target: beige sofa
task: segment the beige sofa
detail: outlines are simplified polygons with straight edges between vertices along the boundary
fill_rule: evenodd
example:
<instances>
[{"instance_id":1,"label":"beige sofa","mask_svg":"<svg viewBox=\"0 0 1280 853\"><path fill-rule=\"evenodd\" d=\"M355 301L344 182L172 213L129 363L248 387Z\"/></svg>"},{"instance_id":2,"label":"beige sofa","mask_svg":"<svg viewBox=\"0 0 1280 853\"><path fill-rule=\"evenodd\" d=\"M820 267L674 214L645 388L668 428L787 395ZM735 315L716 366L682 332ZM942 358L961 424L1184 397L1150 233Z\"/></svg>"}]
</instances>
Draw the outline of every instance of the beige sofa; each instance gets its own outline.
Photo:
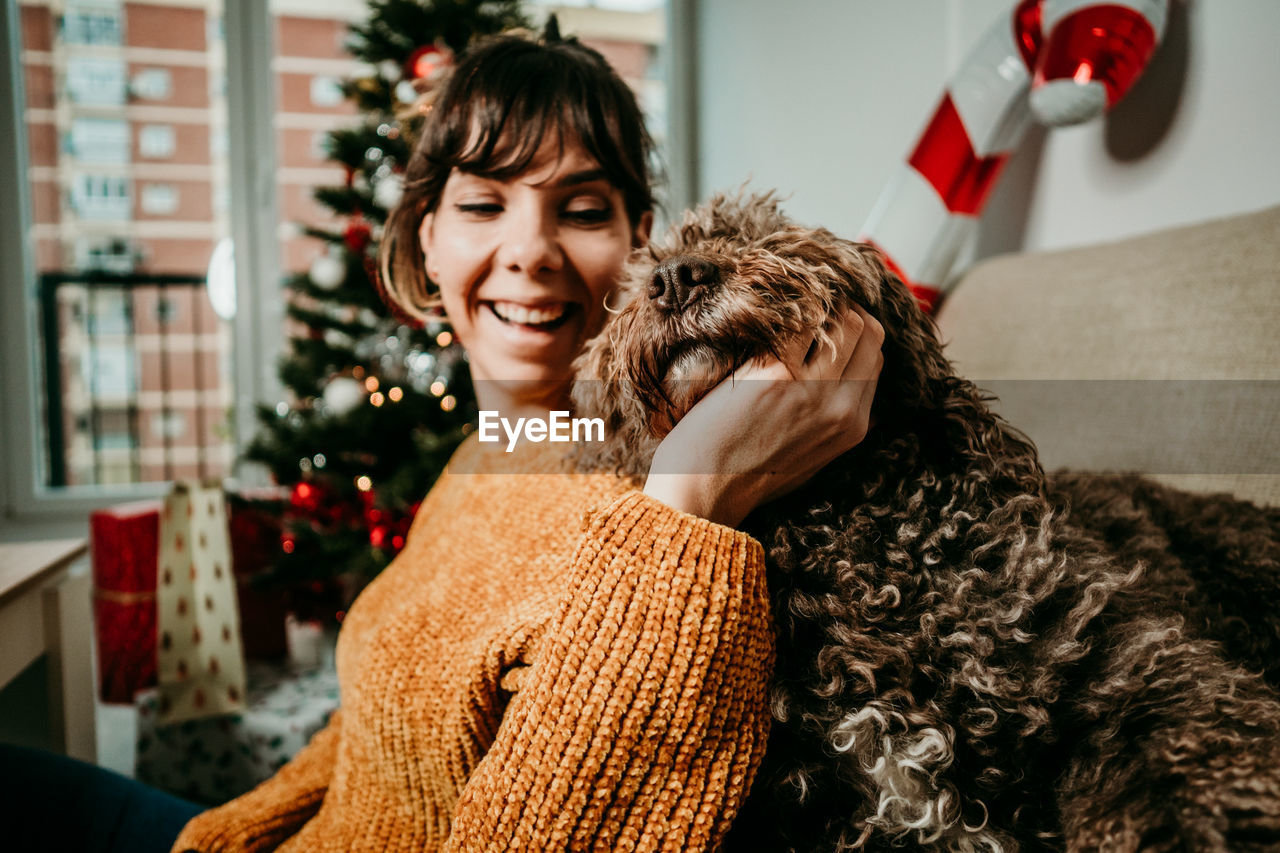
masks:
<instances>
[{"instance_id":1,"label":"beige sofa","mask_svg":"<svg viewBox=\"0 0 1280 853\"><path fill-rule=\"evenodd\" d=\"M997 409L1036 441L1046 467L1141 471L1171 484L1199 491L1227 491L1262 504L1280 505L1280 207L1088 248L998 257L976 266L962 278L937 315L947 352L962 374L998 395Z\"/></svg>"}]
</instances>

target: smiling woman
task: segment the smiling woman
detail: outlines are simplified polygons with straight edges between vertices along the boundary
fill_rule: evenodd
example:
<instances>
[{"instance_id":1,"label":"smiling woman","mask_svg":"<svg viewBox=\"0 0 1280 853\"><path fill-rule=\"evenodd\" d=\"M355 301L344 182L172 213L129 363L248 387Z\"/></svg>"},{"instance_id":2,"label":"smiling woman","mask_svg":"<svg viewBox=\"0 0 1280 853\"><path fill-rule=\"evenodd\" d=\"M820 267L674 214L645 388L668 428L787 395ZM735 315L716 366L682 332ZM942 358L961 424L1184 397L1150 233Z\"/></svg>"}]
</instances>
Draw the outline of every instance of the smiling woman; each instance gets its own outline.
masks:
<instances>
[{"instance_id":1,"label":"smiling woman","mask_svg":"<svg viewBox=\"0 0 1280 853\"><path fill-rule=\"evenodd\" d=\"M454 170L446 182L438 205L424 217L419 233L430 279L439 288L440 300L459 340L469 352L478 397L483 397L491 383L521 382L524 390L515 393L540 400L559 393L570 376L570 363L585 341L602 327L606 304L629 250L646 242L653 215L645 211L634 224L628 219L623 193L578 140L550 138L539 147L526 173L516 180L505 180Z\"/></svg>"},{"instance_id":2,"label":"smiling woman","mask_svg":"<svg viewBox=\"0 0 1280 853\"><path fill-rule=\"evenodd\" d=\"M304 751L263 786L188 823L175 850L554 850L642 845L665 850L714 850L740 807L764 748L768 715L764 695L773 655L760 545L746 534L660 503L611 473L579 477L562 470L571 361L607 318L605 304L631 251L646 242L650 226L649 140L630 90L594 50L550 35L542 42L508 36L480 46L463 58L435 105L408 170L404 198L388 223L382 246L386 289L405 309L424 315L442 310L467 351L485 423L457 452L419 510L405 548L349 608L337 645L343 707ZM503 447L484 444L494 420L509 433Z\"/></svg>"}]
</instances>

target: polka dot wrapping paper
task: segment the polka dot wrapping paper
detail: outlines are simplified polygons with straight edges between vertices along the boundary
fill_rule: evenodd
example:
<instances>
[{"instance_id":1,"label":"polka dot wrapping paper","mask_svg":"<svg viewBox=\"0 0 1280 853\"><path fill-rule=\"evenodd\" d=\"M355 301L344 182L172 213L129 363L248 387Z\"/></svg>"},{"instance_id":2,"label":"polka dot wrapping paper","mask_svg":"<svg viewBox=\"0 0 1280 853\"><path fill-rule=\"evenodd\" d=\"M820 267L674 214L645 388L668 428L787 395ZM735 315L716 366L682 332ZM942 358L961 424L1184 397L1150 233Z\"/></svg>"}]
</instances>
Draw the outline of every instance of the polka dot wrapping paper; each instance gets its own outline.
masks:
<instances>
[{"instance_id":1,"label":"polka dot wrapping paper","mask_svg":"<svg viewBox=\"0 0 1280 853\"><path fill-rule=\"evenodd\" d=\"M328 636L326 657L321 667L301 668L284 663L249 662L246 710L214 718L159 725L159 694L157 689L139 691L134 698L139 717L135 775L142 782L204 804L218 805L242 794L271 777L323 727L339 703L339 691L332 650L333 637Z\"/></svg>"},{"instance_id":2,"label":"polka dot wrapping paper","mask_svg":"<svg viewBox=\"0 0 1280 853\"><path fill-rule=\"evenodd\" d=\"M220 487L180 481L166 497L161 517L157 591L157 651L159 694L158 720L162 724L238 712L245 709L246 678L234 576L232 572L225 498Z\"/></svg>"}]
</instances>

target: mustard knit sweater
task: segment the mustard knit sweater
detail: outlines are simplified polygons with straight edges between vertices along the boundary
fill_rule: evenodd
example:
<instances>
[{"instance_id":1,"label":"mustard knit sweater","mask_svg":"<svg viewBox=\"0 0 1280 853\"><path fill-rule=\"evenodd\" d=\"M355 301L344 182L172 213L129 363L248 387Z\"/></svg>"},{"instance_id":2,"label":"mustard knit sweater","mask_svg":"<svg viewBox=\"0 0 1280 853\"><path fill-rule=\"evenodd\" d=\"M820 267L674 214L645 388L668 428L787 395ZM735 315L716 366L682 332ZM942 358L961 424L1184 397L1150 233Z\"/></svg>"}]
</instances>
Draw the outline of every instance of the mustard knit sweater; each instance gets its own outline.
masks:
<instances>
[{"instance_id":1,"label":"mustard knit sweater","mask_svg":"<svg viewBox=\"0 0 1280 853\"><path fill-rule=\"evenodd\" d=\"M509 455L470 439L466 441L423 503L404 550L356 600L343 625L336 653L342 704L329 723L289 764L255 790L192 819L175 843L174 851L391 851L708 850L718 846L745 797L765 747L768 724L766 685L774 659L761 545L743 533L676 511L608 476L559 473L554 445L531 445Z\"/></svg>"}]
</instances>

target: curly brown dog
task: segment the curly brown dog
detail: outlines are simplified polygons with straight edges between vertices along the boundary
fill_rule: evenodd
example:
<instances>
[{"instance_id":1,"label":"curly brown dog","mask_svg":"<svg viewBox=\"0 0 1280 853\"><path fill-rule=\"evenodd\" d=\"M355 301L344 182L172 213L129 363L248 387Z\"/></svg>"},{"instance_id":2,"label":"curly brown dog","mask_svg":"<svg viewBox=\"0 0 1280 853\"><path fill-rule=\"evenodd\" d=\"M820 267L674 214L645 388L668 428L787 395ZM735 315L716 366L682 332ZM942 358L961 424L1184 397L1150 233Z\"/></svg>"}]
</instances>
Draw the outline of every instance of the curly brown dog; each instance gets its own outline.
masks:
<instances>
[{"instance_id":1,"label":"curly brown dog","mask_svg":"<svg viewBox=\"0 0 1280 853\"><path fill-rule=\"evenodd\" d=\"M578 359L577 414L605 418L607 440L581 449L580 466L641 475L669 424L722 378L794 336L816 338L834 313L857 303L887 330L872 427L866 438L796 493L757 511L743 525L766 545L778 646L769 749L726 848L749 850L1106 850L1231 851L1280 849L1280 699L1259 670L1275 675L1280 641L1273 617L1259 633L1240 625L1250 606L1219 563L1239 559L1240 546L1199 544L1201 556L1181 562L1160 552L1179 528L1117 480L1079 478L1048 484L1031 443L992 412L982 391L953 373L930 322L873 248L790 223L771 197L718 198L686 217L665 242L629 266L626 304ZM1238 573L1272 572L1245 589L1276 589L1276 514L1251 508L1253 558ZM1188 529L1212 533L1212 508ZM1077 503L1078 524L1064 507Z\"/></svg>"}]
</instances>

